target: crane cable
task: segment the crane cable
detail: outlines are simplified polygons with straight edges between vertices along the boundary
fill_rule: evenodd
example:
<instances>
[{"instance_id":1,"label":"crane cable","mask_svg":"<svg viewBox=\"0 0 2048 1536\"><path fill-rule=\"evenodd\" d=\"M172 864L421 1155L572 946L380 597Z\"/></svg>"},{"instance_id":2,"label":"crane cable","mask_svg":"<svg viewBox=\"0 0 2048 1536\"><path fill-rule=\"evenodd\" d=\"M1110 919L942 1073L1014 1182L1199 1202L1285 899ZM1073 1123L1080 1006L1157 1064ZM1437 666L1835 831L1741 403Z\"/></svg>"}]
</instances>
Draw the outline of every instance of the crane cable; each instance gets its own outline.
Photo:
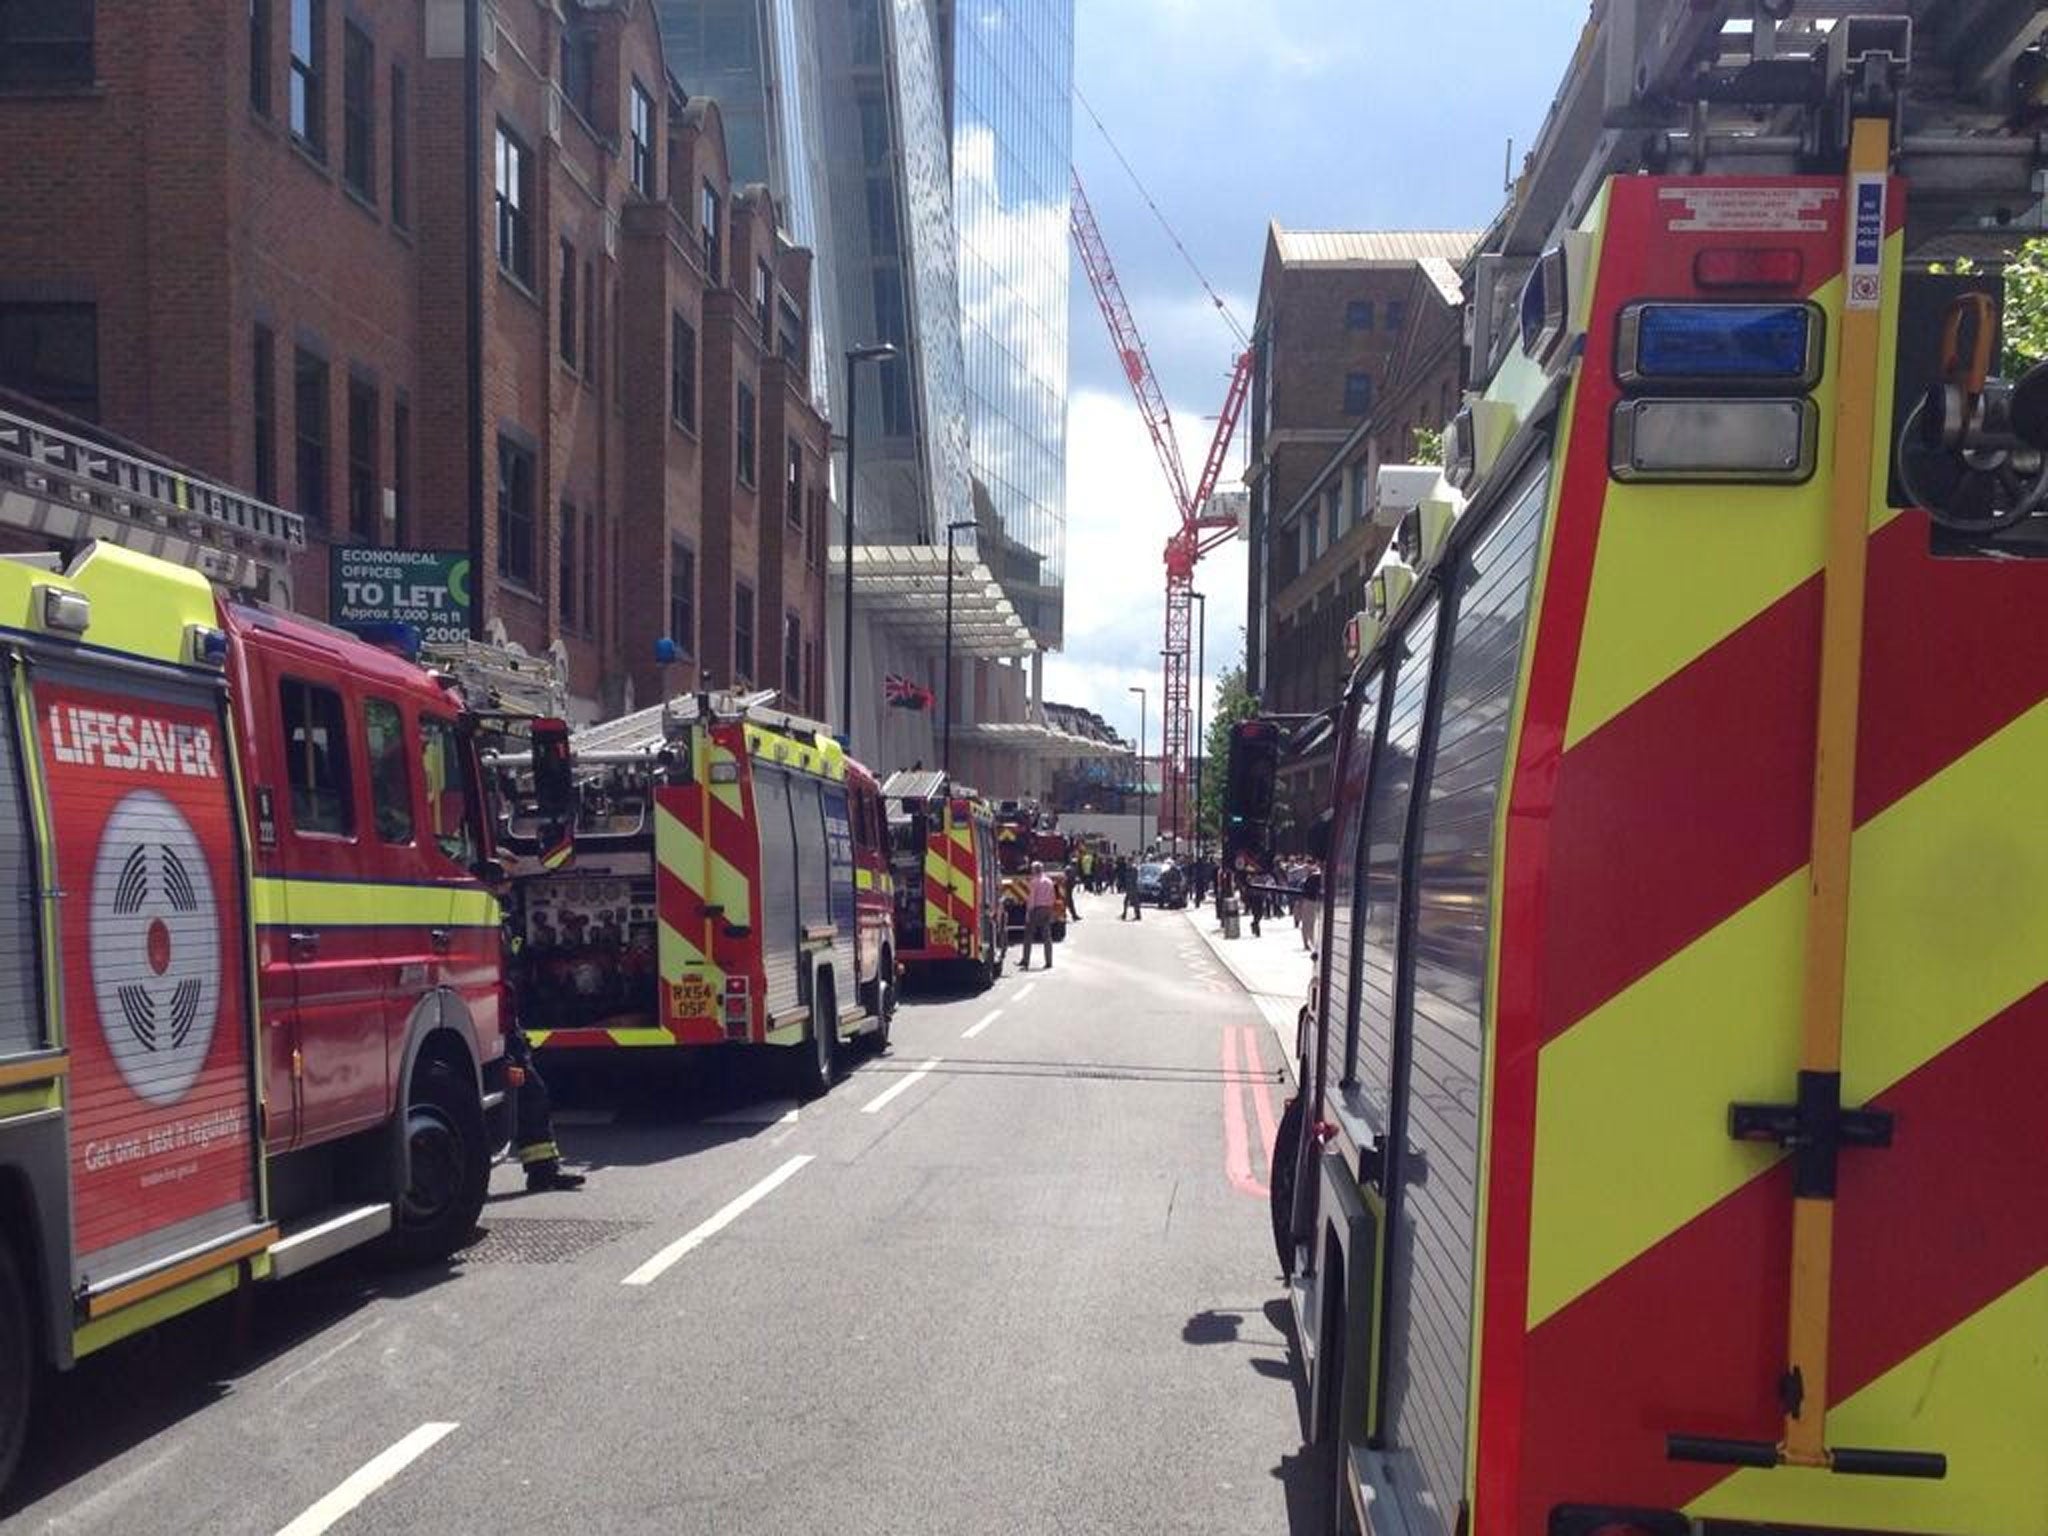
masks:
<instances>
[{"instance_id":1,"label":"crane cable","mask_svg":"<svg viewBox=\"0 0 2048 1536\"><path fill-rule=\"evenodd\" d=\"M1074 94L1088 116L1187 266L1233 333L1240 347L1248 345L1248 335L1229 305L1203 272L1088 100L1076 84Z\"/></svg>"}]
</instances>

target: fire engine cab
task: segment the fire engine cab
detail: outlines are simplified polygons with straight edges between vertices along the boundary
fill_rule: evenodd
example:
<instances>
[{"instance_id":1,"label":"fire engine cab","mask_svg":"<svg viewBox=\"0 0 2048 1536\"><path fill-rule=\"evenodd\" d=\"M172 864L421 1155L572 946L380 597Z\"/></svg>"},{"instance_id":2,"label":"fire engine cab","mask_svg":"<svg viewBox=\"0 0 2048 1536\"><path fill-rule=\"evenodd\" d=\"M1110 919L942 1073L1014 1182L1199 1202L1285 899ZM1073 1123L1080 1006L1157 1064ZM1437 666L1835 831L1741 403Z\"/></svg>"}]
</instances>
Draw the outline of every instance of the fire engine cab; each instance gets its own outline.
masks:
<instances>
[{"instance_id":1,"label":"fire engine cab","mask_svg":"<svg viewBox=\"0 0 2048 1536\"><path fill-rule=\"evenodd\" d=\"M2048 736L2048 370L2000 378L1997 267L2042 220L2042 11L1962 0L1888 5L1611 0L1595 13L1526 172L1468 268L1471 394L1450 435L1445 480L1415 510L1339 710L1318 968L1273 1166L1274 1223L1333 1489L1333 1528L1426 1536L1644 1536L1809 1531L2021 1536L2048 1534L2048 1146L2038 1096L2048 1077L2048 824L2038 789ZM1261 721L1239 729L1231 767L1231 859L1257 863L1283 731Z\"/></svg>"},{"instance_id":2,"label":"fire engine cab","mask_svg":"<svg viewBox=\"0 0 2048 1536\"><path fill-rule=\"evenodd\" d=\"M680 1052L712 1047L766 1047L789 1052L803 1093L824 1094L840 1073L845 1044L863 1035L884 1049L896 998L895 939L882 797L871 774L847 757L824 725L772 708L773 693L690 695L573 733L568 766L577 802L572 851L549 868L527 866L513 883L525 1028L536 1047L561 1055L631 1048ZM514 783L505 792L508 844L535 852L553 841Z\"/></svg>"},{"instance_id":3,"label":"fire engine cab","mask_svg":"<svg viewBox=\"0 0 2048 1536\"><path fill-rule=\"evenodd\" d=\"M0 913L0 1483L19 1454L37 1362L58 1366L255 1279L283 1277L373 1237L416 1259L446 1255L475 1229L493 1152L505 1141L498 915L478 769L462 700L425 671L369 644L217 587L281 572L304 537L298 518L37 420L0 413L0 524L61 551L0 557L0 887L20 893Z\"/></svg>"}]
</instances>

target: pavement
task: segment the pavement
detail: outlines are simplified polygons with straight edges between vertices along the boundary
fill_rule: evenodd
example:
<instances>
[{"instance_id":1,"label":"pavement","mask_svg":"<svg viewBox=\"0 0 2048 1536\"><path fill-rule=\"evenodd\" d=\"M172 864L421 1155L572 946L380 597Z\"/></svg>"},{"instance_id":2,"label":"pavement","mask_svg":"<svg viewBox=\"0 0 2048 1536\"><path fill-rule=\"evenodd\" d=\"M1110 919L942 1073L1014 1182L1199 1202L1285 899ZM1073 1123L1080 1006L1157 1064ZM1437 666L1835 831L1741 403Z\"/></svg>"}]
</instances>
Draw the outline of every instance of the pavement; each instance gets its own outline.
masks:
<instances>
[{"instance_id":1,"label":"pavement","mask_svg":"<svg viewBox=\"0 0 2048 1536\"><path fill-rule=\"evenodd\" d=\"M1261 935L1253 937L1248 918L1240 918L1238 937L1226 937L1217 919L1213 901L1185 913L1190 925L1247 993L1279 1041L1279 1058L1290 1082L1294 1081L1298 1015L1307 998L1315 967L1315 955L1303 946L1299 930L1291 919L1283 916L1261 922Z\"/></svg>"},{"instance_id":2,"label":"pavement","mask_svg":"<svg viewBox=\"0 0 2048 1536\"><path fill-rule=\"evenodd\" d=\"M760 1066L675 1079L640 1065L624 1080L582 1083L559 1137L591 1177L583 1191L525 1196L514 1168L499 1168L482 1238L448 1266L406 1273L355 1256L112 1347L53 1384L14 1489L0 1505L0 1532L609 1532L720 1533L1175 1532L1243 1536L1316 1529L1322 1473L1304 1450L1291 1332L1271 1249L1264 1185L1286 1054L1263 1025L1288 989L1280 939L1206 942L1203 917L1148 911L1141 925L1119 924L1107 899L1058 946L1052 970L1010 971L988 993L906 995L888 1054L859 1061L824 1100L795 1105Z\"/></svg>"}]
</instances>

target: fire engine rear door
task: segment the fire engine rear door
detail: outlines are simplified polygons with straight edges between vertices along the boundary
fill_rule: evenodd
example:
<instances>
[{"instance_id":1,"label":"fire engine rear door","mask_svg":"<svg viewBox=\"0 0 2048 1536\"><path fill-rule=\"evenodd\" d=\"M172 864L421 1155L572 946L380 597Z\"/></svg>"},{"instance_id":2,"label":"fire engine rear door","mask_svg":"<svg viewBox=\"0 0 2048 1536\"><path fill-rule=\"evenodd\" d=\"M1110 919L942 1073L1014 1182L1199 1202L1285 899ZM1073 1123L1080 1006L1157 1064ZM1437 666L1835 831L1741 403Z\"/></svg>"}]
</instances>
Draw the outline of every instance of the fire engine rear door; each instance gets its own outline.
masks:
<instances>
[{"instance_id":1,"label":"fire engine rear door","mask_svg":"<svg viewBox=\"0 0 2048 1536\"><path fill-rule=\"evenodd\" d=\"M221 693L216 686L106 661L87 668L55 661L38 665L34 697L55 862L64 1020L72 1062L71 1099L74 1284L97 1295L181 1255L208 1249L259 1226L245 886Z\"/></svg>"}]
</instances>

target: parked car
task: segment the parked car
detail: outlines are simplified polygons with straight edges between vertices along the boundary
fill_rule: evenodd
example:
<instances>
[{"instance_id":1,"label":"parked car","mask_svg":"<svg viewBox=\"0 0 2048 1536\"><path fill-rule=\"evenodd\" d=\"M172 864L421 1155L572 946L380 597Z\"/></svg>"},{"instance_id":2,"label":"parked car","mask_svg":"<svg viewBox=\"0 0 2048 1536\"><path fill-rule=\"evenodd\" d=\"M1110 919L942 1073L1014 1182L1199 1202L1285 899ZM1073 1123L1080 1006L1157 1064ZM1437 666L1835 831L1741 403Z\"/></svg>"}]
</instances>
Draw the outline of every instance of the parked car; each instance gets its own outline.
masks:
<instances>
[{"instance_id":1,"label":"parked car","mask_svg":"<svg viewBox=\"0 0 2048 1536\"><path fill-rule=\"evenodd\" d=\"M1185 872L1174 862L1149 862L1140 865L1138 872L1138 897L1140 902L1176 909L1185 908L1188 898L1188 888Z\"/></svg>"}]
</instances>

